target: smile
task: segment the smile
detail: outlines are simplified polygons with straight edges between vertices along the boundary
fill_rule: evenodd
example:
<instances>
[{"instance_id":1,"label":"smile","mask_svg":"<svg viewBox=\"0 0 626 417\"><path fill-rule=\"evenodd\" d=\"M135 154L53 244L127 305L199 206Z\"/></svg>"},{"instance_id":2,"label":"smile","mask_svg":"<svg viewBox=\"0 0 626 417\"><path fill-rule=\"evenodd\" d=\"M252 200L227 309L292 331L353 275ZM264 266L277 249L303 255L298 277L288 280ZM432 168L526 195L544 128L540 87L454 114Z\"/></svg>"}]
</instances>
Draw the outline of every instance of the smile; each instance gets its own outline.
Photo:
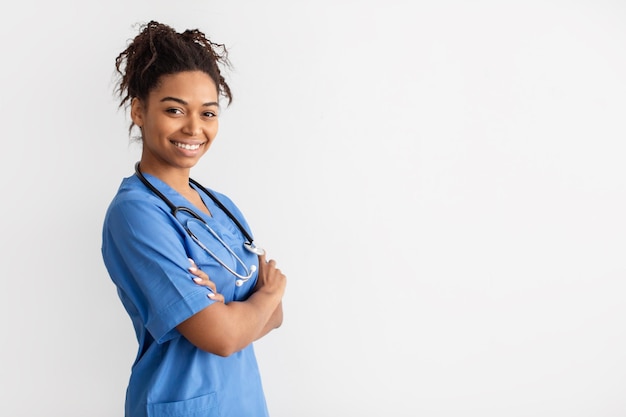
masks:
<instances>
[{"instance_id":1,"label":"smile","mask_svg":"<svg viewBox=\"0 0 626 417\"><path fill-rule=\"evenodd\" d=\"M202 144L186 144L172 141L171 143L180 148L187 150L195 150L199 149Z\"/></svg>"}]
</instances>

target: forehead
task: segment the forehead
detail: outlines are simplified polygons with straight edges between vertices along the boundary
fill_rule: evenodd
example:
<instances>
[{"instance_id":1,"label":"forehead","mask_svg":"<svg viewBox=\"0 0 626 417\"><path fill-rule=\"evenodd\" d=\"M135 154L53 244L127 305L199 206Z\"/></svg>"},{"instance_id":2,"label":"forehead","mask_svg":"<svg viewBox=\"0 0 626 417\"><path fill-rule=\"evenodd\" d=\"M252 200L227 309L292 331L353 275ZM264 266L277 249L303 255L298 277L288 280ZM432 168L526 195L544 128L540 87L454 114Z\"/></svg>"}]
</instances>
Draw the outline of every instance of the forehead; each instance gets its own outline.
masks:
<instances>
[{"instance_id":1,"label":"forehead","mask_svg":"<svg viewBox=\"0 0 626 417\"><path fill-rule=\"evenodd\" d=\"M150 98L159 100L163 97L168 96L179 98L190 102L194 100L199 100L203 102L218 101L218 93L217 86L209 75L201 71L187 71L161 76L157 85L150 93Z\"/></svg>"}]
</instances>

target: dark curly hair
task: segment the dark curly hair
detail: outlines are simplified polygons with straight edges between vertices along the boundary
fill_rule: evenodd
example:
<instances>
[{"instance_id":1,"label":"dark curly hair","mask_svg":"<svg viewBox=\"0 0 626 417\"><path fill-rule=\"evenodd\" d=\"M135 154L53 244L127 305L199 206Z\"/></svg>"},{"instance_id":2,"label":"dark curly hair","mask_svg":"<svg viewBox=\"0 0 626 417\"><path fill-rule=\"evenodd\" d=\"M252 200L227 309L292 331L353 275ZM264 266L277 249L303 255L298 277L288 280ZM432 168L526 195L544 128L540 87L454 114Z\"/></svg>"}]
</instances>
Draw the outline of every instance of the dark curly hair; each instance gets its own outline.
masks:
<instances>
[{"instance_id":1,"label":"dark curly hair","mask_svg":"<svg viewBox=\"0 0 626 417\"><path fill-rule=\"evenodd\" d=\"M218 90L218 94L226 98L229 105L232 101L232 94L230 88L221 73L220 67L230 67L226 49L224 45L215 43L206 38L205 34L197 29L189 29L179 33L170 26L155 21L141 25L140 32L116 58L115 65L119 80L115 91L121 100L119 106L128 105L133 98L138 98L143 101L147 100L148 94L157 86L162 76L187 71L201 71L207 74L214 82ZM131 122L129 134L135 124Z\"/></svg>"}]
</instances>

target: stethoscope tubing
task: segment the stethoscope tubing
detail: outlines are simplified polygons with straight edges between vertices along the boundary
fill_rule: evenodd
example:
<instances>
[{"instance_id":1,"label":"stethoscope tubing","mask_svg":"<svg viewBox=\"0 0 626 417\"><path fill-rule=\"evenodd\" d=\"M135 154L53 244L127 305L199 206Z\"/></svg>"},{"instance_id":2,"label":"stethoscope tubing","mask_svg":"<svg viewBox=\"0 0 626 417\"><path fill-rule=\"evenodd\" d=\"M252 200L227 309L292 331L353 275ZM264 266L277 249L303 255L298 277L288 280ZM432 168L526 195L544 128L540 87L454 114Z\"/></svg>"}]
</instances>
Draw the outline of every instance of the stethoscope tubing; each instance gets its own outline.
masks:
<instances>
[{"instance_id":1,"label":"stethoscope tubing","mask_svg":"<svg viewBox=\"0 0 626 417\"><path fill-rule=\"evenodd\" d=\"M172 214L180 223L192 239L197 244L230 273L237 277L236 285L240 286L251 278L256 270L256 266L252 265L248 268L245 264L217 233L193 210L187 207L174 205L169 199L150 183L140 170L140 162L135 163L135 172L137 176L146 187L163 201L169 207ZM244 269L246 273L245 275L239 274L224 262L210 250L191 231L188 226L178 219L178 212L184 212L188 214L195 220L199 221L204 227L214 237L218 240ZM259 248L254 245L252 237L234 215L225 206L216 196L196 181L190 178L189 182L197 187L212 199L212 200L236 225L246 240L244 247L251 252L260 255L264 254L263 249Z\"/></svg>"},{"instance_id":2,"label":"stethoscope tubing","mask_svg":"<svg viewBox=\"0 0 626 417\"><path fill-rule=\"evenodd\" d=\"M196 243L219 263L223 267L229 272L238 278L237 283L241 280L244 282L250 279L256 270L256 266L252 265L248 269L244 263L228 245L211 227L204 223L202 223L206 230L210 232L214 238L220 242L226 249L246 271L246 275L241 275L231 268L216 255L193 234L188 227L185 227L189 235Z\"/></svg>"}]
</instances>

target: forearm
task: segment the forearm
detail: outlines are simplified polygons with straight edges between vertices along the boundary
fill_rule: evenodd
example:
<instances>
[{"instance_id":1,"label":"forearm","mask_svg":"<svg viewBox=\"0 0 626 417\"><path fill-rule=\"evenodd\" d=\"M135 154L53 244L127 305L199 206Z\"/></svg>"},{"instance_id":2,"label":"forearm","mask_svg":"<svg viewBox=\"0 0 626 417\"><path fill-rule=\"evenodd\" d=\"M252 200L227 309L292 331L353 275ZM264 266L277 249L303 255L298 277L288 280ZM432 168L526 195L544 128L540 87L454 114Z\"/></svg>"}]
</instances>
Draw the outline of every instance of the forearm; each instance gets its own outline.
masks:
<instances>
[{"instance_id":1,"label":"forearm","mask_svg":"<svg viewBox=\"0 0 626 417\"><path fill-rule=\"evenodd\" d=\"M235 309L242 309L235 313L240 317L236 324L233 322L230 326L225 324L225 331L228 333L232 343L231 347L233 352L239 351L254 341L266 334L274 328L279 326L282 321L282 303L280 298L269 301L266 299L267 293L263 292L256 292L243 302L231 302L225 306Z\"/></svg>"},{"instance_id":2,"label":"forearm","mask_svg":"<svg viewBox=\"0 0 626 417\"><path fill-rule=\"evenodd\" d=\"M267 334L271 331L281 326L283 320L283 316L282 301L281 301L276 308L270 317L270 318L261 331L255 340L257 340L261 338Z\"/></svg>"},{"instance_id":3,"label":"forearm","mask_svg":"<svg viewBox=\"0 0 626 417\"><path fill-rule=\"evenodd\" d=\"M265 328L278 319L276 311L281 303L281 292L257 291L245 301L224 303L215 303L180 324L177 328L189 341L201 349L222 356L227 356L244 348L263 334Z\"/></svg>"}]
</instances>

